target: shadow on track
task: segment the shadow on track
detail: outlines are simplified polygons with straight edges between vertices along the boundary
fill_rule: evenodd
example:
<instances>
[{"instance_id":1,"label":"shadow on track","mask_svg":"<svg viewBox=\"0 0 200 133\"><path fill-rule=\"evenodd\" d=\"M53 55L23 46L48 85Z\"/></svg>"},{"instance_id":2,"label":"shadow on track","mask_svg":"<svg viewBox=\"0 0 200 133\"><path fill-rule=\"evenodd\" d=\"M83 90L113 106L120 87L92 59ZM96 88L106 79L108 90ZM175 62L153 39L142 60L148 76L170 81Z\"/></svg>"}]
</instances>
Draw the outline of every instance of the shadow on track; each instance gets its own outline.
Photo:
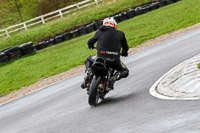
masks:
<instances>
[{"instance_id":1,"label":"shadow on track","mask_svg":"<svg viewBox=\"0 0 200 133\"><path fill-rule=\"evenodd\" d=\"M126 101L134 97L136 97L137 93L136 92L132 92L132 93L120 96L116 97L107 97L96 106L96 107L104 105L113 104L119 103L125 101Z\"/></svg>"}]
</instances>

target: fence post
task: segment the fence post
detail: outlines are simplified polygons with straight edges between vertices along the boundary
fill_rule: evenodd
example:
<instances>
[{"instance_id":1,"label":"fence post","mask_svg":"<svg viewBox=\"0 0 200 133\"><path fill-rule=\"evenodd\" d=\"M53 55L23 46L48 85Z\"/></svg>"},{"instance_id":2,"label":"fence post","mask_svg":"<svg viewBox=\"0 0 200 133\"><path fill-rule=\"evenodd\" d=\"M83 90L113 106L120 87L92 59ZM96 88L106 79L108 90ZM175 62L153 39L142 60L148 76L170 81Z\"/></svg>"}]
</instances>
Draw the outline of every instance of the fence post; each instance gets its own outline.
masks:
<instances>
[{"instance_id":1,"label":"fence post","mask_svg":"<svg viewBox=\"0 0 200 133\"><path fill-rule=\"evenodd\" d=\"M80 9L79 3L77 3L77 8Z\"/></svg>"},{"instance_id":2,"label":"fence post","mask_svg":"<svg viewBox=\"0 0 200 133\"><path fill-rule=\"evenodd\" d=\"M10 37L8 30L8 29L5 30L7 37Z\"/></svg>"},{"instance_id":3,"label":"fence post","mask_svg":"<svg viewBox=\"0 0 200 133\"><path fill-rule=\"evenodd\" d=\"M98 4L98 0L94 0L96 4Z\"/></svg>"},{"instance_id":4,"label":"fence post","mask_svg":"<svg viewBox=\"0 0 200 133\"><path fill-rule=\"evenodd\" d=\"M13 30L10 30L11 28L2 29L4 32L5 30L4 35L8 35L6 36L10 37L9 33L10 35L10 33L18 31L19 29L23 29L28 30L29 24L27 23L35 21L36 19L39 20L41 19L40 23L41 21L44 25L46 22L45 23L45 18L43 17L49 16L50 12L49 14L44 14L43 16L37 17L32 20L32 19L27 22L23 22L19 24L11 26L13 28L15 28L19 26L20 25L21 27L17 29L12 31ZM67 8L66 7L64 8L59 11L59 13L61 17L62 18L65 13L64 10L62 10ZM76 7L76 5L78 9L81 9L82 8L81 4L82 6L81 2L76 3L78 4L72 6L72 7ZM92 3L96 3L97 5L100 1L104 1L102 0L93 0L95 1L91 0L85 0L86 2L93 1ZM31 24L31 25L35 25L39 23L33 23L35 24ZM84 6L83 7L89 6L89 4ZM48 17L46 20L49 20ZM56 13L58 13L57 11ZM62 13L63 11L64 13ZM10 31L8 31L9 29Z\"/></svg>"},{"instance_id":5,"label":"fence post","mask_svg":"<svg viewBox=\"0 0 200 133\"><path fill-rule=\"evenodd\" d=\"M24 25L24 29L27 30L27 26L25 22Z\"/></svg>"},{"instance_id":6,"label":"fence post","mask_svg":"<svg viewBox=\"0 0 200 133\"><path fill-rule=\"evenodd\" d=\"M42 15L41 19L43 24L45 24L45 21Z\"/></svg>"},{"instance_id":7,"label":"fence post","mask_svg":"<svg viewBox=\"0 0 200 133\"><path fill-rule=\"evenodd\" d=\"M63 17L63 15L61 10L60 9L59 13L61 17L62 19Z\"/></svg>"}]
</instances>

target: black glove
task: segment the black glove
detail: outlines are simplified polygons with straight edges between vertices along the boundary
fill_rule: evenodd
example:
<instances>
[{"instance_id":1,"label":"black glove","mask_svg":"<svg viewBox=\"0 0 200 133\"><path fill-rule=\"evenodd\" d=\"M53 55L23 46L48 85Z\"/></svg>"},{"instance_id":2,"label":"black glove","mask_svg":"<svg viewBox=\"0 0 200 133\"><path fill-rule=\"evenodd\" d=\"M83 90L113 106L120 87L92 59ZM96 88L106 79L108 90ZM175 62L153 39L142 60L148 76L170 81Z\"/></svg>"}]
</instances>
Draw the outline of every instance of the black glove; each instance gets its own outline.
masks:
<instances>
[{"instance_id":1,"label":"black glove","mask_svg":"<svg viewBox=\"0 0 200 133\"><path fill-rule=\"evenodd\" d=\"M126 57L127 55L128 57L128 53L126 52L122 52L122 56Z\"/></svg>"},{"instance_id":2,"label":"black glove","mask_svg":"<svg viewBox=\"0 0 200 133\"><path fill-rule=\"evenodd\" d=\"M94 49L94 46L92 46L88 45L89 50L90 49Z\"/></svg>"}]
</instances>

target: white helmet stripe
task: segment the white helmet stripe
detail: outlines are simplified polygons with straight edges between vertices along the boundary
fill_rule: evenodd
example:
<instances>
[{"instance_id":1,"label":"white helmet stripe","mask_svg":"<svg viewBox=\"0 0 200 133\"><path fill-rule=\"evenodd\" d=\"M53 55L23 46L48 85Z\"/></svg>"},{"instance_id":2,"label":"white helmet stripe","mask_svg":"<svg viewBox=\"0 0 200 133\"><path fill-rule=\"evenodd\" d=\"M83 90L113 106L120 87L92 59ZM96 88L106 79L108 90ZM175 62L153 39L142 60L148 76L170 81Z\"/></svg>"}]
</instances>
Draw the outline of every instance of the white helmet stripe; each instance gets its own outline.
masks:
<instances>
[{"instance_id":1,"label":"white helmet stripe","mask_svg":"<svg viewBox=\"0 0 200 133\"><path fill-rule=\"evenodd\" d=\"M103 22L103 25L110 26L117 28L117 24L114 18L110 17L109 18L105 18Z\"/></svg>"}]
</instances>

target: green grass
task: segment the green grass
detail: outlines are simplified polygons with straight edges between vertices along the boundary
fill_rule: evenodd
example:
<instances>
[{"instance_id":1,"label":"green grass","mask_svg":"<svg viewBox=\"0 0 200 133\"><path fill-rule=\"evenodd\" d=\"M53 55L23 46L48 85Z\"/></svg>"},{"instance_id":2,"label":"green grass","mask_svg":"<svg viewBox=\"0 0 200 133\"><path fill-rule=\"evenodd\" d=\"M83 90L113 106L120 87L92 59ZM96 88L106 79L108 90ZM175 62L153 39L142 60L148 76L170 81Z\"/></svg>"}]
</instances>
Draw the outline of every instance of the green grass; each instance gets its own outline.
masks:
<instances>
[{"instance_id":1,"label":"green grass","mask_svg":"<svg viewBox=\"0 0 200 133\"><path fill-rule=\"evenodd\" d=\"M200 69L200 64L198 64L198 68Z\"/></svg>"},{"instance_id":2,"label":"green grass","mask_svg":"<svg viewBox=\"0 0 200 133\"><path fill-rule=\"evenodd\" d=\"M24 86L27 86L39 80L43 77L47 77L63 72L81 64L83 64L86 57L91 54L95 54L97 52L94 50L90 51L87 47L87 42L89 38L93 36L95 32L89 34L70 40L60 44L55 45L34 53L34 54L28 56L13 60L11 62L4 64L0 64L0 97L9 94L12 90L17 90ZM128 42L131 47L138 45L146 40L150 39L169 32L195 24L200 22L200 6L199 4L200 0L183 0L179 2L159 9L140 16L134 18L123 22L118 24L119 29L125 32Z\"/></svg>"},{"instance_id":3,"label":"green grass","mask_svg":"<svg viewBox=\"0 0 200 133\"><path fill-rule=\"evenodd\" d=\"M35 43L46 37L55 35L56 33L60 33L79 25L85 24L85 23L89 22L112 15L113 14L121 11L128 8L148 2L153 0L115 0L115 2L111 2L114 0L104 0L102 3L97 6L91 6L87 8L82 9L78 11L77 10L75 15L68 15L61 19L60 18L52 21L43 25L39 25L26 31L16 32L10 35L12 36L8 38L3 38L1 37L0 45L0 49L2 49L7 48L11 46L15 46L29 41L33 41Z\"/></svg>"},{"instance_id":4,"label":"green grass","mask_svg":"<svg viewBox=\"0 0 200 133\"><path fill-rule=\"evenodd\" d=\"M21 22L19 15L17 11L17 8L13 8L13 2L10 0L0 0L0 10L1 8L0 13L0 29L2 29L7 27L18 23Z\"/></svg>"},{"instance_id":5,"label":"green grass","mask_svg":"<svg viewBox=\"0 0 200 133\"><path fill-rule=\"evenodd\" d=\"M33 18L49 12L54 11L61 8L65 7L69 5L74 4L84 0L58 0L54 1L42 0L0 0L0 29L3 29L15 24L21 23L22 21L17 8L16 3L16 1L19 6L19 10L20 8L21 15L24 21L26 21ZM46 6L47 4L48 6L48 7Z\"/></svg>"}]
</instances>

